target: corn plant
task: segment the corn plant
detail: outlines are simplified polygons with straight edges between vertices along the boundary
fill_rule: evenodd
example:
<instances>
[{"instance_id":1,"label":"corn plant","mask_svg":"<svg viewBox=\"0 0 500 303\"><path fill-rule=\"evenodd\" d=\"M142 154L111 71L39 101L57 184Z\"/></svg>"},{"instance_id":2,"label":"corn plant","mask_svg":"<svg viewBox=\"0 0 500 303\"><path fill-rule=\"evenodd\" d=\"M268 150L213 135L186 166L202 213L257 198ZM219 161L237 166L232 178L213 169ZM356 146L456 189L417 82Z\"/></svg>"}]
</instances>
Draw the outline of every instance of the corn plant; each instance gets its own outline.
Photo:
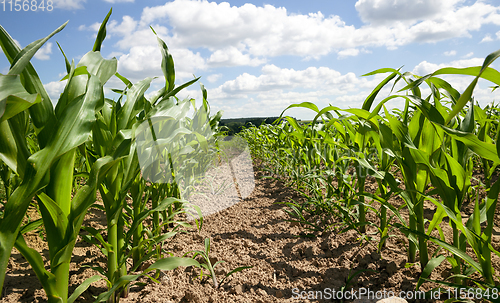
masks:
<instances>
[{"instance_id":1,"label":"corn plant","mask_svg":"<svg viewBox=\"0 0 500 303\"><path fill-rule=\"evenodd\" d=\"M186 256L193 253L192 259L194 259L198 256L202 256L204 263L199 264L209 273L203 273L203 269L200 270L200 280L203 276L207 276L211 278L216 289L223 285L224 281L233 274L253 267L254 266L246 266L238 267L228 272L222 279L218 279L215 273L215 267L219 264L226 262L222 260L217 261L212 264L212 260L209 256L210 252L210 239L206 238L204 242L204 250L196 250L188 252L183 256Z\"/></svg>"},{"instance_id":2,"label":"corn plant","mask_svg":"<svg viewBox=\"0 0 500 303\"><path fill-rule=\"evenodd\" d=\"M45 38L36 41L21 50L4 30L0 28L2 49L11 63L11 67L7 75L2 75L1 91L5 94L2 98L6 110L1 118L4 132L2 138L13 139L9 142L1 141L5 148L1 159L23 179L6 203L4 216L0 223L0 265L2 274L0 280L2 285L11 249L14 245L29 262L40 281L47 295L49 302L73 302L78 296L96 277L87 280L68 299L69 266L73 249L85 214L95 198L95 190L100 178L114 160L112 157L98 159L91 169L88 183L76 192L75 196L71 199L73 180L74 159L76 148L88 140L92 126L95 120L95 109L103 104L103 85L116 70L116 59L107 60L102 58L98 50L94 49L83 57L78 65L67 62L67 85L55 108L36 73L29 61L39 48L51 37L64 28L65 24ZM20 230L20 224L31 201L35 194L37 199L46 231L50 257L50 270L46 270L40 254L27 246ZM26 140L17 136L26 133L25 125L19 123L29 114L34 124L40 150L30 155ZM97 38L96 46L100 46L102 39Z\"/></svg>"},{"instance_id":3,"label":"corn plant","mask_svg":"<svg viewBox=\"0 0 500 303\"><path fill-rule=\"evenodd\" d=\"M461 70L457 69L442 69L411 83L402 90L411 89L417 93L408 97L419 109L417 116L422 123L428 123L430 127L424 128L423 133L432 129L435 139L426 135L426 142L437 141L440 146L436 146L432 149L419 148L411 147L410 151L411 155L429 176L436 188L433 192L438 192L447 211L453 232L453 246L457 249L454 260L448 259L452 265L456 276L461 274L461 259L465 252L466 238L470 245L475 246L473 238L463 227L460 210L466 194L470 185L470 177L472 173L472 161L471 156L473 152L479 154L483 159L497 161L498 156L487 152L493 148L488 147L487 143L480 140L472 132L476 129L474 119L474 104L471 98L473 90L480 76L495 83L499 82L498 72L487 67L499 56L500 52L495 52L486 58L482 67ZM461 95L443 80L434 76L443 73L457 73L474 75L475 79ZM416 87L425 80L431 86L432 95L425 100L421 100ZM441 103L442 94L435 88L442 88L455 105L448 115ZM471 106L461 121L455 117L459 114L470 99ZM438 206L438 210L431 225L435 225L445 213ZM445 149L441 142L446 142L450 149ZM434 105L427 102L432 96L434 100ZM445 140L444 133L450 137ZM453 120L455 125L448 124ZM461 283L458 276L456 282ZM449 217L452 211L454 216ZM421 263L423 269L426 265ZM423 234L421 229L418 234ZM423 192L420 188L416 190Z\"/></svg>"},{"instance_id":4,"label":"corn plant","mask_svg":"<svg viewBox=\"0 0 500 303\"><path fill-rule=\"evenodd\" d=\"M166 84L150 101L143 96L154 78L147 78L134 84L121 75L115 74L127 87L123 90L113 90L121 95L117 102L107 99L97 115L97 122L93 128L91 144L87 145L88 159L91 164L97 159L108 156L120 151L125 155L121 160L114 163L99 185L99 189L103 202L107 220L106 232L107 240L101 235L101 231L89 227L85 228L90 234L85 239L99 246L107 258L107 269L97 269L106 274L109 291L100 296L99 300L105 299L109 302L118 302L120 295L126 297L128 293L128 283L132 280L126 280L128 270L127 263L130 255L133 255L133 271L154 255L157 261L163 257L161 247L163 242L177 233L180 226L191 226L182 222L178 222L173 218L188 208L186 202L180 199L177 182L164 182L147 186L141 178L141 165L140 160L145 158L143 154L138 155L138 151L143 151L144 147L137 139L144 130L141 126L146 125L146 131L154 123L156 128L159 122L165 130L156 134L161 140L176 142L185 133L177 131L171 132L169 127L179 123L185 116L191 104L191 100L178 101L174 96L177 92L199 80L194 79L178 87L174 86L175 74L172 57L162 39L157 38L163 56L162 63ZM153 182L159 181L151 176L164 173L155 169L142 172L142 177L149 178ZM152 216L152 226L148 229L144 224L145 220ZM132 195L132 208L128 205L127 196ZM147 210L148 197L152 202L152 207ZM150 154L148 160L155 161L155 154ZM168 231L164 230L175 223L180 223ZM144 201L143 198L144 192L148 192ZM159 215L163 215L162 221Z\"/></svg>"},{"instance_id":5,"label":"corn plant","mask_svg":"<svg viewBox=\"0 0 500 303\"><path fill-rule=\"evenodd\" d=\"M152 270L167 270L182 266L200 266L192 259L171 257L158 260L141 274L133 276L126 275L127 241L131 243L135 230L146 218L177 201L171 198L161 202L156 209L140 211L127 228L131 230L125 234L124 202L128 191L137 180L140 172L132 135L137 119L144 119L146 113L154 112L150 103L142 96L152 79L148 78L121 93L129 100L123 104L104 98L103 85L115 74L128 85L129 81L116 73L117 62L115 58L106 61L99 53L106 32L106 24L110 16L111 10L101 25L92 51L83 56L78 64L70 63L64 54L68 74L63 78L67 84L55 108L36 73L29 61L40 47L50 38L64 28L64 24L44 39L37 40L21 50L10 36L0 26L0 44L11 65L8 75L0 75L0 156L2 167L2 179L6 181L8 198L0 224L0 290L2 286L11 249L15 246L29 262L42 285L50 302L73 302L93 282L102 277L93 276L80 285L72 295L68 297L69 269L72 252L86 212L94 203L97 189L101 190L108 220L108 244L95 233L108 257L107 279L110 289L99 297L98 301L106 300L115 301L117 294L127 290L126 286L132 281ZM155 111L167 108L163 105L172 103L172 96L185 87L193 83L196 79L174 89L173 80L173 62L163 42L163 54L172 64L163 63L163 70L171 69L166 75L168 89L163 87L154 99L153 105L159 100ZM23 236L27 232L39 227L43 223L47 235L50 269L46 269L40 254L28 246ZM43 219L21 226L21 222L34 196ZM75 168L83 172L77 176L87 176L86 184L75 188ZM138 246L153 242L157 246L161 239L151 237L145 242L136 242ZM147 254L138 261L144 261L152 255ZM15 185L16 176L23 181ZM172 235L163 235L163 240Z\"/></svg>"},{"instance_id":6,"label":"corn plant","mask_svg":"<svg viewBox=\"0 0 500 303\"><path fill-rule=\"evenodd\" d=\"M342 110L332 106L319 110L314 104L307 102L292 105L287 108L300 107L313 110L317 114L312 123L302 126L290 117L284 117L290 125L268 131L264 127L246 130L241 134L248 139L256 157L261 157L268 164L277 165L281 173L295 181L296 189L313 193L307 207L294 203L287 203L294 210L288 213L299 218L301 223L308 222L303 213L316 209L327 200L337 205L333 208L339 210L346 226L362 227L374 223L363 221L363 209L375 212L380 219L378 251L382 251L385 240L396 227L408 237L408 263L419 261L422 274L418 287L442 261L447 260L453 269L454 287L463 288L466 281L471 281L486 291L495 285L491 259L491 253L500 254L490 245L494 214L500 187L497 182L491 185L492 177L499 163L498 110L492 104L481 110L471 96L480 77L495 84L493 91L500 86L500 73L489 66L500 56L499 50L487 56L482 66L465 68L444 68L423 77L388 68L377 70L368 74L390 73L368 96L361 109ZM483 201L478 200L477 189L470 187L474 163L479 163L483 172L487 198ZM475 78L462 94L439 76L448 74L470 75ZM376 178L379 188L375 194L364 191L364 179L368 174ZM384 103L399 97L405 101L405 109L388 111ZM424 201L436 204L436 210L430 222L424 216ZM462 209L466 201L473 203L474 211L467 221L462 220ZM452 232L452 239L445 239L440 225L447 216ZM406 203L398 210L387 201L394 195L400 195ZM392 88L389 95L373 106L382 89L392 82ZM392 174L393 170L401 172L404 189L400 189ZM354 223L351 210L352 205L358 206L358 222ZM428 250L429 241L439 246L431 257ZM472 280L469 275L478 271L484 280ZM421 86L427 84L431 94L423 97ZM354 174L345 173L354 165L363 169ZM392 92L398 83L404 83L404 87L396 93ZM466 254L469 247L474 251L476 261ZM408 222L400 215L403 208L408 212ZM374 201L380 203L379 211L371 206ZM439 232L439 237L430 236L435 229ZM319 163L314 154L321 150ZM273 156L287 158L282 163ZM451 253L451 257L441 253L443 249ZM372 202L366 203L365 197L369 197ZM330 186L336 180L337 188ZM432 195L437 195L441 198L437 201ZM388 217L388 209L393 214Z\"/></svg>"}]
</instances>

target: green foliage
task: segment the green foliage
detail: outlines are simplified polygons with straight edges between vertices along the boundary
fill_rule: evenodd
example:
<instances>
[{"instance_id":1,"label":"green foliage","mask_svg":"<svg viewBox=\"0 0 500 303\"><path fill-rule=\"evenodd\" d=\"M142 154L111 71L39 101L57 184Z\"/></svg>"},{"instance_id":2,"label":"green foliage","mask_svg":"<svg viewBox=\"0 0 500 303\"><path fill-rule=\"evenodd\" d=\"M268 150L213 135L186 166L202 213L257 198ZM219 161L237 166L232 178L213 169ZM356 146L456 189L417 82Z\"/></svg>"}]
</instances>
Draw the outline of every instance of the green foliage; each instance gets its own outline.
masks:
<instances>
[{"instance_id":1,"label":"green foliage","mask_svg":"<svg viewBox=\"0 0 500 303\"><path fill-rule=\"evenodd\" d=\"M278 117L268 117L266 118L245 118L223 119L220 120L220 126L229 128L228 129L227 135L232 136L237 134L247 127L255 126L259 126L263 124L270 124L277 123Z\"/></svg>"},{"instance_id":2,"label":"green foliage","mask_svg":"<svg viewBox=\"0 0 500 303\"><path fill-rule=\"evenodd\" d=\"M254 266L246 266L238 267L228 272L223 278L219 280L216 276L215 271L215 267L220 264L226 261L221 260L215 261L217 262L212 262L209 256L210 250L210 239L206 238L204 242L204 251L196 250L188 252L183 256L193 253L192 259L195 259L198 255L203 258L204 262L200 264L202 268L200 272L200 279L206 276L212 279L215 288L219 288L223 284L225 280L233 274L253 267ZM203 270L204 269L209 272L204 274Z\"/></svg>"},{"instance_id":3,"label":"green foliage","mask_svg":"<svg viewBox=\"0 0 500 303\"><path fill-rule=\"evenodd\" d=\"M289 109L298 107L313 110L317 114L310 123L301 124L291 117L284 116L284 123L249 128L239 134L248 141L254 156L261 159L270 173L285 180L307 199L305 203L285 202L293 219L315 233L332 228L342 231L356 229L363 235L366 225L375 227L379 236L365 234L366 239L377 239L379 252L383 250L386 240L396 228L408 237L408 263L417 262L417 250L422 272L420 284L428 278L433 270L446 260L453 268L453 286L463 288L471 280L470 275L477 271L484 280L473 282L484 290L495 287L494 272L491 263L491 253L500 255L491 245L492 231L500 185L499 180L492 184L492 178L500 161L499 111L492 103L483 109L473 100L473 92L479 77L499 85L500 73L489 66L500 54L499 50L486 57L482 67L444 68L423 77L393 69L380 69L365 75L390 73L365 100L362 109L342 109L332 106L321 109L309 102L294 104L285 109L282 115ZM449 74L474 76L471 83L462 94L439 76ZM479 166L485 175L484 189L488 196L481 201L478 195L479 186L471 187L471 181L474 168ZM385 103L396 98L403 99L406 105L404 109L387 110ZM436 205L436 210L431 220L424 218L424 202ZM450 239L446 239L440 227L446 217L454 234ZM376 181L379 188L374 192L366 192L365 183L368 177ZM467 220L463 219L465 202L473 204L473 213ZM396 208L388 201L397 195L406 202L402 207ZM379 219L377 224L365 220L365 211L373 212ZM428 241L441 247L431 257L428 252ZM382 99L377 97L388 84L392 85L389 96ZM399 92L392 92L398 83L404 83ZM402 209L408 210L409 218L405 219L401 214ZM439 237L430 236L433 230L438 230ZM474 258L468 255L467 248L474 252ZM431 91L427 97L422 96L422 91ZM401 181L395 177L395 173L401 173ZM421 85L428 85L428 90L422 90ZM448 251L452 257L447 256L443 251ZM440 196L437 201L432 195ZM444 104L452 104L450 109Z\"/></svg>"},{"instance_id":4,"label":"green foliage","mask_svg":"<svg viewBox=\"0 0 500 303\"><path fill-rule=\"evenodd\" d=\"M197 78L176 87L173 60L165 43L158 36L158 41L163 58L162 65L166 84L149 101L144 95L153 78L147 78L134 84L117 73L117 59L103 59L100 50L106 35L106 26L111 14L111 9L100 27L93 49L82 57L78 64L69 61L61 49L66 64L67 74L62 80L68 80L55 108L29 60L45 42L64 28L66 23L44 38L30 44L22 50L0 25L0 44L11 66L7 75L0 75L0 166L2 210L0 217L0 296L11 251L14 246L30 264L45 290L49 302L73 302L94 282L103 278L99 275L89 278L76 288L73 294L68 294L69 271L72 254L86 213L90 207L104 208L108 224L104 231L85 226L83 239L98 246L107 259L107 268L95 267L108 283L108 291L98 296L98 301L118 302L120 297L128 294L128 285L139 277L153 271L170 270L180 266L199 266L198 262L188 258L175 258L162 247L165 241L179 232L187 231L192 225L178 219L178 215L190 212L198 229L202 226L201 210L183 200L182 196L195 180L192 174L182 180L176 170L177 178L172 182L154 183L146 181L139 162L136 132L141 123L155 121L160 126L159 139L174 142L178 146L217 153L216 144L222 112L210 117L206 91L202 85L203 105L196 109L194 100L178 100L174 94L196 82ZM43 227L49 250L48 267L39 252L27 246L23 234ZM103 85L114 75L126 85L124 89L114 89L119 95L118 100L112 100L104 97ZM200 157L197 162L190 159L184 148L182 162L177 165L201 174L206 165ZM42 219L21 224L34 198ZM127 263L132 260L132 272L151 260L156 262L138 275L128 275ZM169 133L165 121L171 121L193 130ZM101 195L104 207L95 202L97 190ZM186 115L192 105L195 114L192 118ZM206 133L215 133L213 141L205 138Z\"/></svg>"}]
</instances>

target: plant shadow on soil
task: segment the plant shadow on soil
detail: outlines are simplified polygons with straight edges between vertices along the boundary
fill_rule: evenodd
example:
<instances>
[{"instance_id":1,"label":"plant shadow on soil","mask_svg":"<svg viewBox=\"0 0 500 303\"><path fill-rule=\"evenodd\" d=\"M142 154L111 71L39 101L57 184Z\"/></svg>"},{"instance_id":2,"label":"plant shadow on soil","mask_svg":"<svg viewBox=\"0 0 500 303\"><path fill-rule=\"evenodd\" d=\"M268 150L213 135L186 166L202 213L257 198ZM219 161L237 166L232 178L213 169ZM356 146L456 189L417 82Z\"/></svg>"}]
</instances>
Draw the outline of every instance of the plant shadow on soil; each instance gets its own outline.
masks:
<instances>
[{"instance_id":1,"label":"plant shadow on soil","mask_svg":"<svg viewBox=\"0 0 500 303\"><path fill-rule=\"evenodd\" d=\"M200 270L196 268L181 268L161 273L158 284L141 277L142 286L131 286L129 297L120 299L120 302L249 302L297 302L298 293L304 291L314 293L317 299L303 299L298 302L332 302L332 300L320 299L319 294L326 288L338 290L346 286L347 290L364 288L373 291L385 290L396 293L414 290L420 270L417 265L405 268L407 240L400 234L388 239L386 247L380 255L376 251L376 241L361 243L359 234L353 230L343 233L334 230L316 234L314 238L303 237L304 227L296 223L286 222L291 217L284 211L285 205L275 203L301 199L294 190L285 187L282 182L269 179L262 179L263 175L255 166L255 188L252 194L243 201L224 210L206 217L200 232L180 233L166 242L164 248L178 257L191 250L202 250L205 237L211 239L211 259L225 261L214 269L220 280L226 273L239 266L254 266L229 277L219 289L214 288L211 279L199 279ZM15 250L12 255L4 289L3 303L24 302L46 302L46 297L35 275L21 255ZM71 292L86 279L97 273L88 266L105 266L105 259L96 247L81 241L76 244L71 271ZM93 298L106 289L106 283L102 280L93 284L76 302L93 302ZM104 227L103 213L93 208L87 216L85 224L97 228ZM46 245L37 234L27 234L26 239L30 246L47 254ZM450 266L444 263L432 273L431 279L443 280L450 275ZM496 228L492 246L498 249L500 236ZM422 289L428 290L439 285L424 282ZM360 270L366 270L353 278L350 284L346 285L348 278ZM494 268L499 271L499 259L494 255ZM444 221L443 228L448 238L450 231ZM432 216L433 211L430 207L426 216ZM374 232L373 227L369 227L367 232ZM374 215L370 220L377 220Z\"/></svg>"}]
</instances>

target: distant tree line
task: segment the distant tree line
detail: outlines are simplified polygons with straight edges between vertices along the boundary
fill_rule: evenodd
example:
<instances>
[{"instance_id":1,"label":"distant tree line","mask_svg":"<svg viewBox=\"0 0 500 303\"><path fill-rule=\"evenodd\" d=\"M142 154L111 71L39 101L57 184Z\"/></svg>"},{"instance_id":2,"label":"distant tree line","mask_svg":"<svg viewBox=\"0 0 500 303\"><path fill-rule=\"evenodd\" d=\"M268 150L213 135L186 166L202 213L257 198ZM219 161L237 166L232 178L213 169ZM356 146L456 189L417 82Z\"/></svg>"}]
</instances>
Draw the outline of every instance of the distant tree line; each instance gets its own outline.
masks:
<instances>
[{"instance_id":1,"label":"distant tree line","mask_svg":"<svg viewBox=\"0 0 500 303\"><path fill-rule=\"evenodd\" d=\"M221 119L219 125L221 126L225 126L229 129L228 131L228 135L233 135L239 133L244 127L247 128L253 125L258 127L262 124L271 124L280 118L278 117L257 117L253 118L241 118L225 119Z\"/></svg>"}]
</instances>

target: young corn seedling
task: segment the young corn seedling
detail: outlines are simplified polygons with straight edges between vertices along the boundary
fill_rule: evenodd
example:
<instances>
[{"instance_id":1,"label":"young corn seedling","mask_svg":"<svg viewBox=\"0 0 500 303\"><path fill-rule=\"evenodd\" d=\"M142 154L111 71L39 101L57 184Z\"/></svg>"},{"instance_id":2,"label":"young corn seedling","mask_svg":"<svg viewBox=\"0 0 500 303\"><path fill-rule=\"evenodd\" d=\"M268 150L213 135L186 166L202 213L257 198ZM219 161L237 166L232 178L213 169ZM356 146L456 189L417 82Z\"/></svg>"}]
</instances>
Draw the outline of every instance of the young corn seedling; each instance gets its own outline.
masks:
<instances>
[{"instance_id":1,"label":"young corn seedling","mask_svg":"<svg viewBox=\"0 0 500 303\"><path fill-rule=\"evenodd\" d=\"M236 268L227 273L222 279L218 279L215 273L215 267L220 264L226 261L220 260L212 264L211 258L209 257L210 251L210 239L206 238L204 242L204 251L196 250L190 251L185 254L184 253L184 257L192 253L193 253L192 259L194 259L198 256L202 257L205 263L200 263L201 266L200 277L201 280L204 276L211 278L215 288L217 289L222 286L225 280L233 274L253 267L254 266L244 266ZM206 269L204 274L203 269Z\"/></svg>"}]
</instances>

